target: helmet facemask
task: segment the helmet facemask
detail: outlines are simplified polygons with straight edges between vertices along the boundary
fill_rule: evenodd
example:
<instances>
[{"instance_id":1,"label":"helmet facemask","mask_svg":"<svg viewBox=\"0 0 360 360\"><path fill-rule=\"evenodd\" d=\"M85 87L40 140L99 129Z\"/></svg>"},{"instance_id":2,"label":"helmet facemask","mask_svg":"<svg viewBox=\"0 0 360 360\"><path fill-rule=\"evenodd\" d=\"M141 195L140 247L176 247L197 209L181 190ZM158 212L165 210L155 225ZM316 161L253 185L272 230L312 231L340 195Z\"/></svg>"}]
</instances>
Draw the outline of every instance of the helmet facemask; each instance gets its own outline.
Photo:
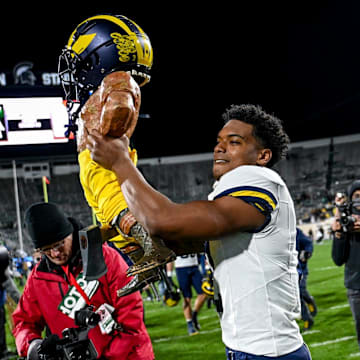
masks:
<instances>
[{"instance_id":1,"label":"helmet facemask","mask_svg":"<svg viewBox=\"0 0 360 360\"><path fill-rule=\"evenodd\" d=\"M75 101L84 104L93 92L97 88L101 81L97 84L87 83L86 85L80 81L79 77L81 72L85 73L93 67L90 61L90 56L86 61L81 59L75 52L70 49L64 49L61 54L59 58L58 68L58 72L63 88L65 95L65 99L68 101ZM84 74L82 78L85 78Z\"/></svg>"}]
</instances>

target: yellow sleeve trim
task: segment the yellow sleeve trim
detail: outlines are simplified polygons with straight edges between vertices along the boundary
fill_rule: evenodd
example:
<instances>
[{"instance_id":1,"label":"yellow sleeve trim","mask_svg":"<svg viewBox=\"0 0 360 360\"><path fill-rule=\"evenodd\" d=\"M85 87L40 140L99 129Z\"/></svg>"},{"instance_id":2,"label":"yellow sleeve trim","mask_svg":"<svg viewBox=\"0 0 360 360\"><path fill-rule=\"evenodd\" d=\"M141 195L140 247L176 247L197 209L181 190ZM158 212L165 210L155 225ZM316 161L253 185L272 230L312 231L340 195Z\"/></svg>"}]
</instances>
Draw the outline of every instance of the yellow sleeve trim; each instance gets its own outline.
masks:
<instances>
[{"instance_id":1,"label":"yellow sleeve trim","mask_svg":"<svg viewBox=\"0 0 360 360\"><path fill-rule=\"evenodd\" d=\"M242 191L237 191L228 194L229 196L238 197L246 197L259 198L266 201L272 208L274 210L276 206L276 205L272 199L266 194L262 193L263 192L253 191L244 190Z\"/></svg>"}]
</instances>

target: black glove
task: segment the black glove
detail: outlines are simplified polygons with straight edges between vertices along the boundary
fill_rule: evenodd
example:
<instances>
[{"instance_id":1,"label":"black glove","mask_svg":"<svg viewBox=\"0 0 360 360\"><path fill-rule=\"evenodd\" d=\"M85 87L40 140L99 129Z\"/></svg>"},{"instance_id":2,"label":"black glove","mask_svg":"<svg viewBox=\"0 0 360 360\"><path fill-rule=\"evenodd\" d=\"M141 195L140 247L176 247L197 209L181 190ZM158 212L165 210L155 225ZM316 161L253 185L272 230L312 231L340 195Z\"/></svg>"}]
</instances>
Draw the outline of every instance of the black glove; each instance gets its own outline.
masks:
<instances>
[{"instance_id":1,"label":"black glove","mask_svg":"<svg viewBox=\"0 0 360 360\"><path fill-rule=\"evenodd\" d=\"M36 339L31 342L28 351L26 360L32 360L53 359L58 359L58 352L56 346L59 343L60 339L57 334L52 334L43 340L41 339Z\"/></svg>"},{"instance_id":2,"label":"black glove","mask_svg":"<svg viewBox=\"0 0 360 360\"><path fill-rule=\"evenodd\" d=\"M40 346L42 342L42 339L34 339L30 344L28 350L26 359L29 360L38 360L40 359L38 349Z\"/></svg>"},{"instance_id":3,"label":"black glove","mask_svg":"<svg viewBox=\"0 0 360 360\"><path fill-rule=\"evenodd\" d=\"M38 353L40 354L40 358L43 354L43 357L51 359L54 358L55 360L58 356L58 353L56 345L58 344L60 340L59 336L55 334L51 334L46 338L42 341L38 349Z\"/></svg>"}]
</instances>

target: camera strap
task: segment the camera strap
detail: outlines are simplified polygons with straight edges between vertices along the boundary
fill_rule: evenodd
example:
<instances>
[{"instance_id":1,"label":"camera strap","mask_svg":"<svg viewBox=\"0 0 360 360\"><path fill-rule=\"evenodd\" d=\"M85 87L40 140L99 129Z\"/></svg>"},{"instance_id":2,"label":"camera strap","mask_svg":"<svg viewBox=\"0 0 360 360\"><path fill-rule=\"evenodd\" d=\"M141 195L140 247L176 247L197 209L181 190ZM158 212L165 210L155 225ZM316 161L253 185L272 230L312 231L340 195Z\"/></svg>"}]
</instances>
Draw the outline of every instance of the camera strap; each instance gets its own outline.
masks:
<instances>
[{"instance_id":1,"label":"camera strap","mask_svg":"<svg viewBox=\"0 0 360 360\"><path fill-rule=\"evenodd\" d=\"M100 328L102 334L109 334L116 330L121 330L121 326L113 319L112 314L116 308L110 305L105 303L98 307L98 308L92 304L88 296L85 292L81 287L75 277L70 271L68 265L62 267L68 279L70 285L75 287L75 288L82 298L83 298L87 305L92 307L93 311L100 315L100 320L98 324ZM91 282L95 282L99 283L96 279Z\"/></svg>"},{"instance_id":2,"label":"camera strap","mask_svg":"<svg viewBox=\"0 0 360 360\"><path fill-rule=\"evenodd\" d=\"M83 298L85 301L87 305L92 306L95 310L95 306L91 304L90 300L86 293L85 292L81 287L72 273L70 272L69 267L67 264L66 266L62 266L63 269L68 279L70 285L74 286L79 293Z\"/></svg>"}]
</instances>

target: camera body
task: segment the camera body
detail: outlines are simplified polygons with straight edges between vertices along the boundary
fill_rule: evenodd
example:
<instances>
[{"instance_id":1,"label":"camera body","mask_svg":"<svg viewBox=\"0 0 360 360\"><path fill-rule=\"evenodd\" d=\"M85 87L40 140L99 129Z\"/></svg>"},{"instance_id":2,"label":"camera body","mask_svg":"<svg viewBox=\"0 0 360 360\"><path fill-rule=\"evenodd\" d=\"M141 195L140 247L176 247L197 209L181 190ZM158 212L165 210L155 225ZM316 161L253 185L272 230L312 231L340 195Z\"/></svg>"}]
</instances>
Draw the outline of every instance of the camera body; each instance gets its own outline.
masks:
<instances>
[{"instance_id":1,"label":"camera body","mask_svg":"<svg viewBox=\"0 0 360 360\"><path fill-rule=\"evenodd\" d=\"M356 200L339 204L336 205L338 209L340 214L339 221L342 227L343 232L351 232L355 223L357 219L354 215L360 215L360 200L356 199Z\"/></svg>"},{"instance_id":2,"label":"camera body","mask_svg":"<svg viewBox=\"0 0 360 360\"><path fill-rule=\"evenodd\" d=\"M339 210L340 215L339 220L340 223L344 232L352 231L351 230L356 220L352 213L352 208L351 204L345 203L337 206Z\"/></svg>"},{"instance_id":3,"label":"camera body","mask_svg":"<svg viewBox=\"0 0 360 360\"><path fill-rule=\"evenodd\" d=\"M79 326L78 328L67 328L62 331L63 336L60 340L57 336L52 338L51 337L44 339L43 343L40 345L39 358L43 360L93 360L97 358L98 354L92 342L88 337L89 330L98 324L100 320L100 316L94 312L91 308L86 308L75 312L75 324Z\"/></svg>"}]
</instances>

